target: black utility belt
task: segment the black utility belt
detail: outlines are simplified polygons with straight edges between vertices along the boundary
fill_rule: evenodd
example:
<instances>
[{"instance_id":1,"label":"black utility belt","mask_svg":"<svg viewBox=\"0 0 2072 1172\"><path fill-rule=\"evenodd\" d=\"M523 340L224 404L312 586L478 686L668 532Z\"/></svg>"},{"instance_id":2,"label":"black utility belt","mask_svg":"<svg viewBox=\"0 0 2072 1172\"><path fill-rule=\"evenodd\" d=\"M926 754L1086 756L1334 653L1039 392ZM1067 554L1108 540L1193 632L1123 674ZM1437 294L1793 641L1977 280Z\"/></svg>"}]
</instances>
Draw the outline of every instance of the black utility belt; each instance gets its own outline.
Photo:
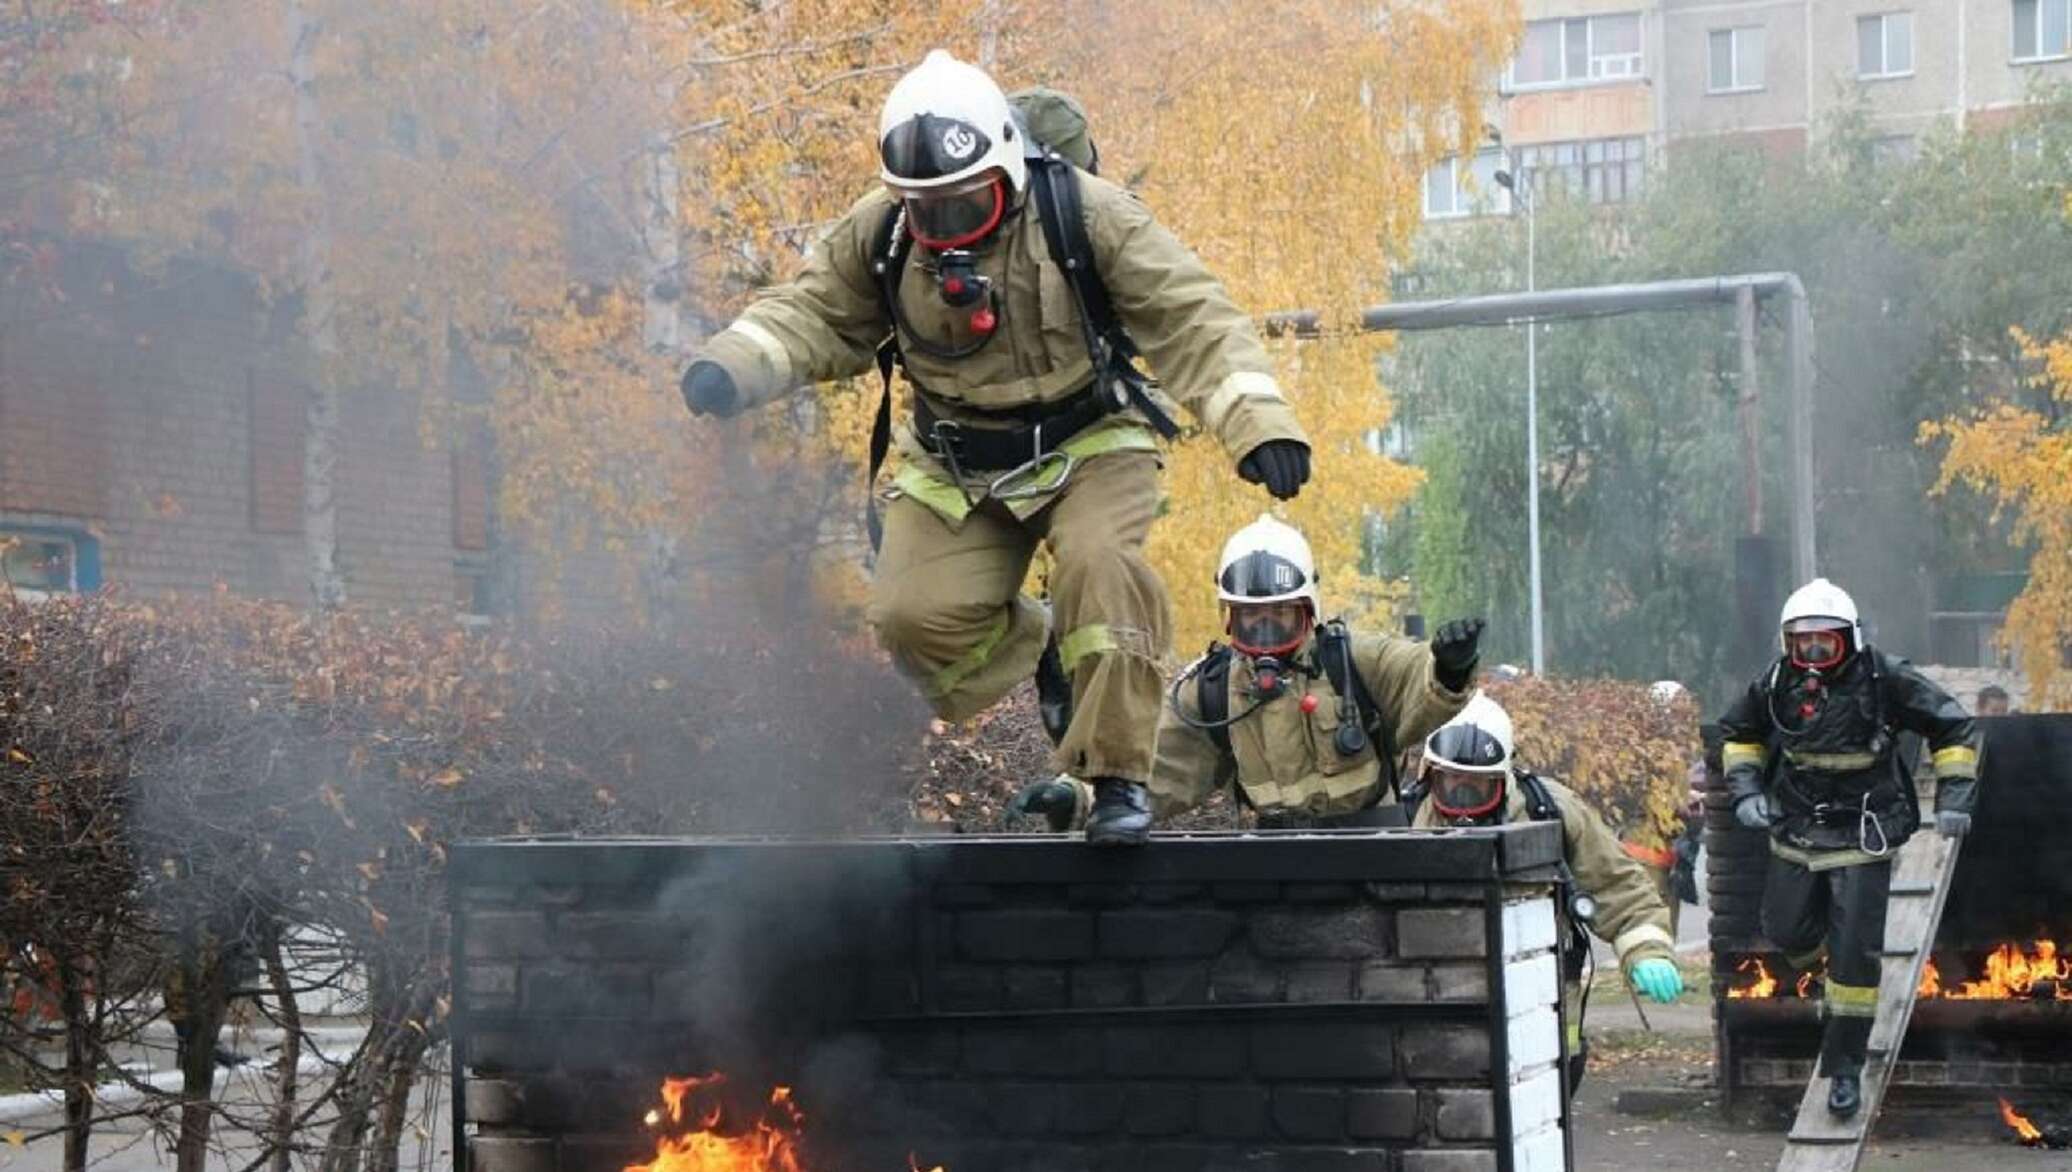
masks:
<instances>
[{"instance_id":1,"label":"black utility belt","mask_svg":"<svg viewBox=\"0 0 2072 1172\"><path fill-rule=\"evenodd\" d=\"M1016 469L1040 460L1072 437L1109 414L1109 404L1090 387L1067 399L1021 411L995 413L966 408L979 416L997 415L1007 426L968 425L937 415L925 394L914 395L914 431L923 448L956 472Z\"/></svg>"},{"instance_id":2,"label":"black utility belt","mask_svg":"<svg viewBox=\"0 0 2072 1172\"><path fill-rule=\"evenodd\" d=\"M1882 816L1886 805L1893 795L1891 790L1873 789L1868 791L1851 794L1832 793L1816 796L1801 791L1796 795L1800 808L1797 812L1804 816L1814 825L1824 827L1849 827L1857 825L1866 811L1873 817Z\"/></svg>"}]
</instances>

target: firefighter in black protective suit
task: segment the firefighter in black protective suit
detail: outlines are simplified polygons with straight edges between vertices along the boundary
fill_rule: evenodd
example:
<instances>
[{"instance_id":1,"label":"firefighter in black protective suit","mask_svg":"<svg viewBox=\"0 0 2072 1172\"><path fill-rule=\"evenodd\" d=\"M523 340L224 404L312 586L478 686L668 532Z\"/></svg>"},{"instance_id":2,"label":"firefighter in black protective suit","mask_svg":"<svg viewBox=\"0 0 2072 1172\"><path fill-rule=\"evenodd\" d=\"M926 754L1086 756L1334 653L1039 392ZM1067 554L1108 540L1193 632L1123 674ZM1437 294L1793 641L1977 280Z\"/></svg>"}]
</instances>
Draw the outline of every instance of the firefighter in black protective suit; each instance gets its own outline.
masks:
<instances>
[{"instance_id":1,"label":"firefighter in black protective suit","mask_svg":"<svg viewBox=\"0 0 2072 1172\"><path fill-rule=\"evenodd\" d=\"M1913 780L1894 744L1899 731L1917 733L1928 744L1937 781L1935 828L1949 838L1967 833L1976 797L1979 736L1970 713L1910 664L1864 644L1855 605L1847 593L1820 577L1788 598L1781 619L1783 654L1722 717L1724 773L1741 825L1769 831L1772 855L1760 914L1764 933L1800 971L1827 957L1820 1072L1831 1079L1828 1107L1835 1116L1853 1116L1861 1105L1861 1073L1876 1007L1892 856L1920 824Z\"/></svg>"}]
</instances>

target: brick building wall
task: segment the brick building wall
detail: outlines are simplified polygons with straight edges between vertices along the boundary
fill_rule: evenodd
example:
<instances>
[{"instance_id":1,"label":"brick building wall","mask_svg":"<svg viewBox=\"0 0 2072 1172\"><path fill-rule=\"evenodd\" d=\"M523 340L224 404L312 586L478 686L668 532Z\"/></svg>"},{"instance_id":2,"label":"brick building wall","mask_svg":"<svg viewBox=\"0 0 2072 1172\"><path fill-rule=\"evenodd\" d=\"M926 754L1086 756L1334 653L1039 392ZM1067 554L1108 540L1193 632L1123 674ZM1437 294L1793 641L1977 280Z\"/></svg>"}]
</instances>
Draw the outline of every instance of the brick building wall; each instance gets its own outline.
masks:
<instances>
[{"instance_id":1,"label":"brick building wall","mask_svg":"<svg viewBox=\"0 0 2072 1172\"><path fill-rule=\"evenodd\" d=\"M74 242L63 245L55 295L24 282L0 291L0 525L80 532L98 540L103 581L138 595L207 590L220 583L242 594L301 602L308 598L301 520L303 367L294 335L293 305L266 305L246 277L219 268L176 260L162 274L140 275L115 248ZM344 396L339 498L339 558L353 602L379 608L447 606L455 595L455 461L445 449L426 450L415 398L381 387L350 387Z\"/></svg>"},{"instance_id":2,"label":"brick building wall","mask_svg":"<svg viewBox=\"0 0 2072 1172\"><path fill-rule=\"evenodd\" d=\"M456 1044L465 1079L456 1126L474 1172L616 1169L655 1156L655 1138L639 1124L664 1075L728 1074L753 1103L777 1083L797 1088L815 1168L908 1167L1020 1170L1382 1169L1388 1172L1553 1172L1566 1166L1555 921L1548 880L1559 842L1552 826L1535 824L1459 834L1270 835L1163 838L1125 856L1061 838L761 844L654 840L461 844L454 852Z\"/></svg>"}]
</instances>

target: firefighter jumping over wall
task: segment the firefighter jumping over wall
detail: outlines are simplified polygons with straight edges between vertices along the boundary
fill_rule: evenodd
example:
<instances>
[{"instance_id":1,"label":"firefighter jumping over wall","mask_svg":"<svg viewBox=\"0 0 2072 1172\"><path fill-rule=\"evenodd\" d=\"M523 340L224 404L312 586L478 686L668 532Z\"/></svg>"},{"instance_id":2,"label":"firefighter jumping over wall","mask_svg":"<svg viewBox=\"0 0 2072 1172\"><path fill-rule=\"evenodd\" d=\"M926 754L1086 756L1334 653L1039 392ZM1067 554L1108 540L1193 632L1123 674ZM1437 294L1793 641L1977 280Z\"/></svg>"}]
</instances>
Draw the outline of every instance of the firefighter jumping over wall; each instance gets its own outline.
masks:
<instances>
[{"instance_id":1,"label":"firefighter jumping over wall","mask_svg":"<svg viewBox=\"0 0 2072 1172\"><path fill-rule=\"evenodd\" d=\"M1402 824L1395 774L1399 746L1413 745L1467 703L1482 625L1479 619L1446 623L1430 644L1385 635L1350 632L1340 620L1322 620L1313 555L1300 531L1265 515L1228 539L1216 578L1230 644L1215 644L1171 683L1158 723L1156 762L1148 785L1155 814L1162 819L1197 806L1220 788L1233 785L1239 801L1256 810L1263 829ZM1041 815L1062 831L1085 815L1094 795L1068 775L1026 786L1008 805L1010 815Z\"/></svg>"},{"instance_id":2,"label":"firefighter jumping over wall","mask_svg":"<svg viewBox=\"0 0 2072 1172\"><path fill-rule=\"evenodd\" d=\"M872 440L872 475L893 437L888 398L895 361L913 389L912 414L896 431L902 462L889 493L868 613L878 638L946 720L971 717L1035 672L1058 768L1092 780L1091 842L1141 843L1151 820L1146 795L1170 624L1168 596L1142 550L1160 501L1158 435L1174 436L1174 399L1228 450L1241 477L1286 500L1308 480L1310 448L1251 323L1208 270L1127 191L1089 173L1097 160L1077 109L1044 91L1021 107L1055 150L1045 148L987 74L936 50L895 85L880 116L881 182L821 237L798 278L767 292L695 357L682 386L693 414L730 415L813 383L867 373L876 357L887 386ZM1054 555L1051 611L1019 591L1039 541ZM1131 360L1140 354L1162 382L1146 382Z\"/></svg>"},{"instance_id":3,"label":"firefighter jumping over wall","mask_svg":"<svg viewBox=\"0 0 2072 1172\"><path fill-rule=\"evenodd\" d=\"M1640 993L1662 1004L1675 1000L1683 991L1682 975L1675 964L1670 912L1648 870L1628 853L1599 813L1567 787L1519 768L1514 761L1514 732L1508 713L1486 694L1478 693L1457 716L1433 733L1424 743L1419 784L1424 794L1411 823L1416 827L1485 826L1528 821L1558 821L1562 827L1566 875L1559 913L1569 945L1564 981L1569 1061L1567 1088L1573 1094L1587 1064L1587 1044L1580 1031L1587 1002L1581 976L1591 948L1584 928L1610 943L1628 983Z\"/></svg>"},{"instance_id":4,"label":"firefighter jumping over wall","mask_svg":"<svg viewBox=\"0 0 2072 1172\"><path fill-rule=\"evenodd\" d=\"M1974 804L1980 740L1973 719L1958 702L1906 662L1865 644L1855 604L1846 592L1821 577L1790 595L1780 616L1782 655L1722 717L1724 771L1741 825L1769 831L1772 856L1762 904L1762 931L1801 972L1826 956L1825 1018L1819 1071L1831 1078L1828 1109L1841 1118L1855 1114L1861 1103L1860 1077L1876 1009L1892 857L1920 823L1913 780L1897 748L1897 733L1914 732L1928 744L1937 781L1936 828L1947 837L1966 834Z\"/></svg>"}]
</instances>

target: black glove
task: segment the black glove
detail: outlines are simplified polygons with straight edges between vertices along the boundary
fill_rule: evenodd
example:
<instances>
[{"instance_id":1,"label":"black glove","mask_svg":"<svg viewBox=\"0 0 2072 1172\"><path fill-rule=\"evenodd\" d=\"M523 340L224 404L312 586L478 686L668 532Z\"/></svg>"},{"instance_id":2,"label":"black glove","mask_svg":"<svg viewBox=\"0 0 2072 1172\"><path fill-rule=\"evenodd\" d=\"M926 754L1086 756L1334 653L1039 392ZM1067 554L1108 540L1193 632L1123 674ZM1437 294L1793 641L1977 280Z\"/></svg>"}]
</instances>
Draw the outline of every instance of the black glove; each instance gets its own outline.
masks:
<instances>
[{"instance_id":1,"label":"black glove","mask_svg":"<svg viewBox=\"0 0 2072 1172\"><path fill-rule=\"evenodd\" d=\"M1294 497L1309 478L1310 453L1307 445L1297 440L1276 439L1266 441L1257 446L1240 461L1237 472L1244 481L1263 484L1273 497L1284 500Z\"/></svg>"},{"instance_id":2,"label":"black glove","mask_svg":"<svg viewBox=\"0 0 2072 1172\"><path fill-rule=\"evenodd\" d=\"M1037 816L1043 817L1053 832L1064 832L1070 829L1078 807L1078 789L1072 782L1061 776L1027 784L1015 794L1004 807L1010 819Z\"/></svg>"},{"instance_id":3,"label":"black glove","mask_svg":"<svg viewBox=\"0 0 2072 1172\"><path fill-rule=\"evenodd\" d=\"M1479 658L1479 639L1486 625L1485 620L1474 618L1452 620L1442 624L1430 643L1434 665L1433 672L1435 680L1448 691L1461 692L1470 682Z\"/></svg>"},{"instance_id":4,"label":"black glove","mask_svg":"<svg viewBox=\"0 0 2072 1172\"><path fill-rule=\"evenodd\" d=\"M730 416L739 410L740 396L733 380L724 367L714 362L699 360L690 365L682 380L682 393L687 406L693 415Z\"/></svg>"}]
</instances>

